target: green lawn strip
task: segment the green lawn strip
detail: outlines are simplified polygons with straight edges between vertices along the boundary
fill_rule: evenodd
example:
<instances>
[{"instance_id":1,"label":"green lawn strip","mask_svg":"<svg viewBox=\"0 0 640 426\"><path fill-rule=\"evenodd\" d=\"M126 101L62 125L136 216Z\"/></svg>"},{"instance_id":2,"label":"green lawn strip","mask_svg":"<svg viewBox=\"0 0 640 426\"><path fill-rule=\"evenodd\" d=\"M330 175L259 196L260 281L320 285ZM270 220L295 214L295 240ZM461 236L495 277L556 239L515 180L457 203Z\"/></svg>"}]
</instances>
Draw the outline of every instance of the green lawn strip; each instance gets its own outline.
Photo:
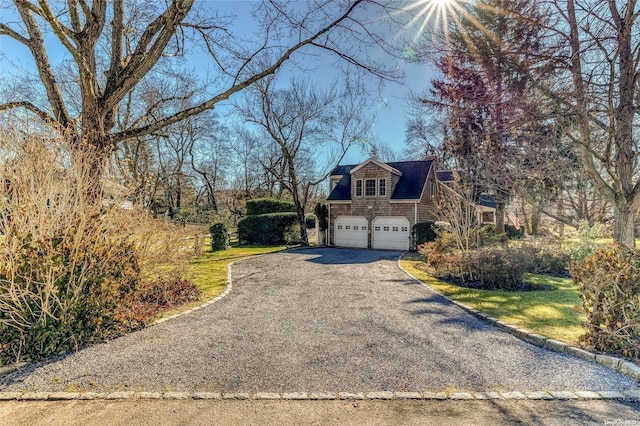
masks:
<instances>
[{"instance_id":1,"label":"green lawn strip","mask_svg":"<svg viewBox=\"0 0 640 426\"><path fill-rule=\"evenodd\" d=\"M585 332L582 325L585 320L582 310L575 307L583 306L576 287L571 279L529 274L526 278L528 282L553 286L556 290L536 291L501 291L469 289L449 284L435 278L415 267L421 261L410 255L404 257L400 262L403 268L416 278L425 283L444 296L462 303L506 323L528 330L535 333L573 345L577 343L578 337Z\"/></svg>"}]
</instances>

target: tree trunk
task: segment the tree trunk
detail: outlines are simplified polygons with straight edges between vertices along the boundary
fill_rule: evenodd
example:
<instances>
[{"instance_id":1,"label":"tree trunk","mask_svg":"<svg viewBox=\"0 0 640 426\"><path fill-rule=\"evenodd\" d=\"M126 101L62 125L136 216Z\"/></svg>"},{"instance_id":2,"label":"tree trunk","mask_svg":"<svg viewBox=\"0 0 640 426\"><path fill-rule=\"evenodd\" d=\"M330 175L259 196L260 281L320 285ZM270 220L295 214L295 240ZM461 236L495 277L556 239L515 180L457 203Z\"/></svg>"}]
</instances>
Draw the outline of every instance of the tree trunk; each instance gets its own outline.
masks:
<instances>
[{"instance_id":1,"label":"tree trunk","mask_svg":"<svg viewBox=\"0 0 640 426\"><path fill-rule=\"evenodd\" d=\"M614 204L614 240L631 247L636 247L635 240L634 229L635 209L626 203L619 202Z\"/></svg>"},{"instance_id":2,"label":"tree trunk","mask_svg":"<svg viewBox=\"0 0 640 426\"><path fill-rule=\"evenodd\" d=\"M505 228L504 215L505 206L504 202L500 201L499 200L496 204L496 234L501 234L505 232Z\"/></svg>"},{"instance_id":3,"label":"tree trunk","mask_svg":"<svg viewBox=\"0 0 640 426\"><path fill-rule=\"evenodd\" d=\"M103 197L103 189L102 180L108 157L106 149L97 147L91 144L84 143L82 142L74 145L72 141L71 150L71 154L73 158L73 171L76 175L78 179L79 191L86 203L93 204L100 203Z\"/></svg>"}]
</instances>

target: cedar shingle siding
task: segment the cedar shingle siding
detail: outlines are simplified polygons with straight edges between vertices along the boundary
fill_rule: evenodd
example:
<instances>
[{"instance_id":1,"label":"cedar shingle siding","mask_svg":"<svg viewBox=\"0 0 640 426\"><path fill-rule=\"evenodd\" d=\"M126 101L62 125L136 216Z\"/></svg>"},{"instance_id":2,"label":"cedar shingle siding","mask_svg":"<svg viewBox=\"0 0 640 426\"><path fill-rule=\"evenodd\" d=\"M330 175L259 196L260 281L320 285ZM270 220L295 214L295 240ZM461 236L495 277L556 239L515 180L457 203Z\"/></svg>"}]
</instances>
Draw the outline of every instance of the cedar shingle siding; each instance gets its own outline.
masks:
<instances>
[{"instance_id":1,"label":"cedar shingle siding","mask_svg":"<svg viewBox=\"0 0 640 426\"><path fill-rule=\"evenodd\" d=\"M437 188L433 160L386 163L382 163L372 158L359 165L338 166L332 171L330 179L332 190L327 200L330 209L329 226L329 244L334 244L334 229L335 219L340 216L361 216L367 218L370 231L374 217L385 216L404 216L409 220L411 228L416 222L422 222L428 220L435 220L436 206L436 197L432 197L430 188ZM366 183L368 179L375 179L375 195L367 196ZM356 184L358 180L362 180L362 196L356 196ZM384 195L380 195L380 179L385 179L385 188Z\"/></svg>"}]
</instances>

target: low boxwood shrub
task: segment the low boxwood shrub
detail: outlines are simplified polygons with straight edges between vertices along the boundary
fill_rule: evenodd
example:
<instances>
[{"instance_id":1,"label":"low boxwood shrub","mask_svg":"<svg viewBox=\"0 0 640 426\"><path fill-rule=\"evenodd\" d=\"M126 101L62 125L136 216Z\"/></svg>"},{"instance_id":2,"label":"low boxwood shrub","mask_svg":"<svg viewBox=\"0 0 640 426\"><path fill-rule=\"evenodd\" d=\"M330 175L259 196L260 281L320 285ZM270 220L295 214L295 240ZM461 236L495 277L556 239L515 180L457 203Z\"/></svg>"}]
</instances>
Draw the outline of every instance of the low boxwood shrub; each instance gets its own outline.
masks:
<instances>
[{"instance_id":1,"label":"low boxwood shrub","mask_svg":"<svg viewBox=\"0 0 640 426\"><path fill-rule=\"evenodd\" d=\"M229 238L229 234L226 225L223 223L215 223L210 226L209 230L211 237L211 247L212 251L226 250L228 246Z\"/></svg>"},{"instance_id":2,"label":"low boxwood shrub","mask_svg":"<svg viewBox=\"0 0 640 426\"><path fill-rule=\"evenodd\" d=\"M571 264L571 274L577 284L583 303L583 308L587 318L585 325L586 334L581 337L582 342L598 351L616 354L636 359L640 358L640 251L620 244L608 244L598 248L589 256Z\"/></svg>"},{"instance_id":3,"label":"low boxwood shrub","mask_svg":"<svg viewBox=\"0 0 640 426\"><path fill-rule=\"evenodd\" d=\"M295 205L290 201L281 200L270 198L261 198L259 199L248 200L246 203L246 212L247 216L254 216L266 214L289 212L295 212Z\"/></svg>"},{"instance_id":4,"label":"low boxwood shrub","mask_svg":"<svg viewBox=\"0 0 640 426\"><path fill-rule=\"evenodd\" d=\"M238 233L240 241L250 244L274 245L291 243L295 242L295 234L298 234L293 227L298 223L296 213L272 213L255 216L248 216L242 219L238 224Z\"/></svg>"}]
</instances>

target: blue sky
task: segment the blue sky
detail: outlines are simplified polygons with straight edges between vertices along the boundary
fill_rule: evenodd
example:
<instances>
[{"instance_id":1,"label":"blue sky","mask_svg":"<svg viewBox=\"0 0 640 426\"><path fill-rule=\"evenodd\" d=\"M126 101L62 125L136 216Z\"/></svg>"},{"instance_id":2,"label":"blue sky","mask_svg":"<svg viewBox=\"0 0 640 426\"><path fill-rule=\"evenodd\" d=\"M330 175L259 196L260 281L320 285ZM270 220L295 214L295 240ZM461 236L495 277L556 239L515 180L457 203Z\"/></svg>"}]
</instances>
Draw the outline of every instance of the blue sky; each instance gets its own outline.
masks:
<instances>
[{"instance_id":1,"label":"blue sky","mask_svg":"<svg viewBox=\"0 0 640 426\"><path fill-rule=\"evenodd\" d=\"M410 63L401 59L393 58L380 52L380 58L390 67L397 68L405 74L406 78L404 83L387 82L371 106L371 110L376 113L376 121L372 132L377 139L399 153L404 149L405 118L405 112L407 105L407 98L411 90L422 91L427 88L434 73L427 65ZM16 73L16 66L27 68L33 66L27 49L3 35L0 39L0 78L7 73ZM256 26L249 13L251 8L251 2L242 0L232 1L205 0L205 6L222 11L228 11L239 16L233 28L250 34ZM331 84L341 76L332 66L335 58L320 55L317 64L312 65L313 70L312 77L320 86ZM342 163L356 163L362 161L368 157L368 152L363 152L359 149L352 149ZM289 75L300 72L299 68L295 68L291 63L282 69L279 79L285 82ZM62 58L63 50L55 47L55 43L50 43L51 48L49 52L52 63L56 63ZM195 66L210 60L206 58L193 57L189 62ZM377 85L372 84L371 89L374 94L378 91ZM7 20L6 12L3 21Z\"/></svg>"}]
</instances>

